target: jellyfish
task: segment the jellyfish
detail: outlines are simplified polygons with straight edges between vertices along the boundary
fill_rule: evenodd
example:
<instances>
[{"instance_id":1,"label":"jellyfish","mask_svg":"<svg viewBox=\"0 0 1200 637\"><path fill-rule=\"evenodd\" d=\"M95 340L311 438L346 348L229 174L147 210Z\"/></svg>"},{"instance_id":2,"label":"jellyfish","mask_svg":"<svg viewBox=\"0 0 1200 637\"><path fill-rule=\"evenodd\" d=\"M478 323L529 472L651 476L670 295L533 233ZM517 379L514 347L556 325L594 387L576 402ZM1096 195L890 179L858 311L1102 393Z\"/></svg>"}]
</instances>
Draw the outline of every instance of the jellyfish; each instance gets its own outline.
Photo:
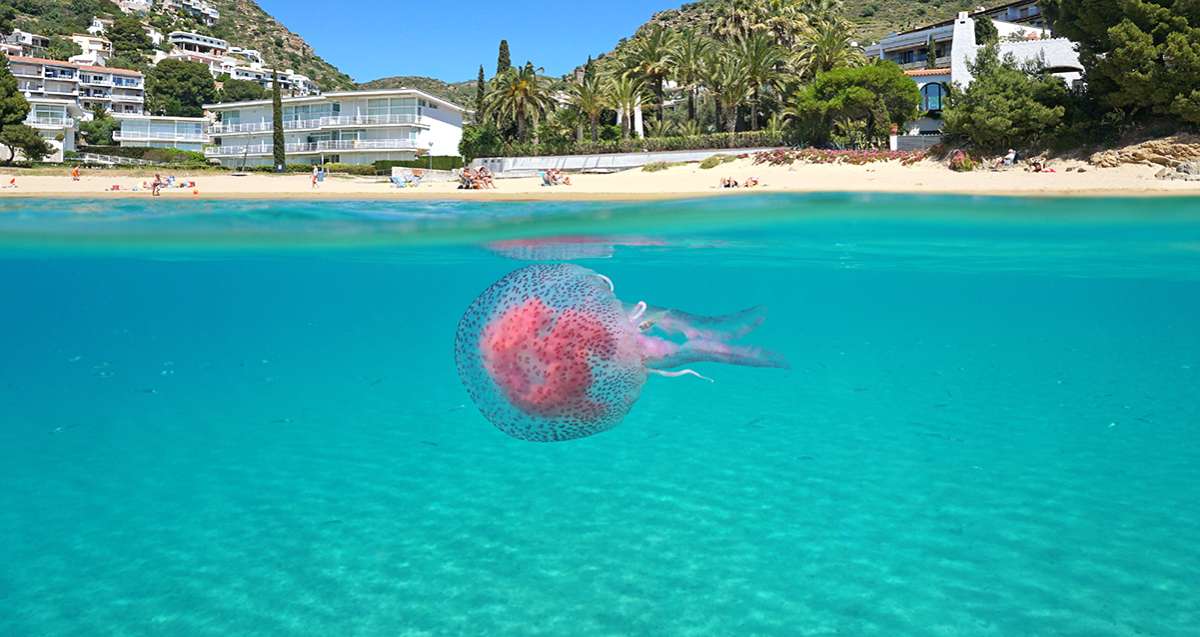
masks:
<instances>
[{"instance_id":1,"label":"jellyfish","mask_svg":"<svg viewBox=\"0 0 1200 637\"><path fill-rule=\"evenodd\" d=\"M522 440L543 442L573 440L601 433L618 425L635 404L649 375L672 377L690 376L711 381L685 365L705 361L756 367L787 367L784 358L772 352L731 342L753 331L766 318L762 308L752 308L728 316L706 317L648 305L643 301L628 306L617 299L611 279L574 264L538 264L514 271L493 284L470 305L458 325L455 347L456 366L463 384L485 418L506 434Z\"/></svg>"}]
</instances>

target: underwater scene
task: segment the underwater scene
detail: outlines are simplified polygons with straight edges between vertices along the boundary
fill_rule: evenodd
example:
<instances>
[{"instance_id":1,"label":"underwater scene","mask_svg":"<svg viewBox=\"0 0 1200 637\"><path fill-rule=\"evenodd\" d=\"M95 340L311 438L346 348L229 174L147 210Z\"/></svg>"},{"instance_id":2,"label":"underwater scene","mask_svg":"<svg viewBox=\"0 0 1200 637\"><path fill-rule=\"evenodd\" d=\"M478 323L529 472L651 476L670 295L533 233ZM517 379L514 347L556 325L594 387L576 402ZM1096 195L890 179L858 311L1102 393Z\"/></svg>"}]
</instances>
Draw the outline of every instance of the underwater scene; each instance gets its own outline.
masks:
<instances>
[{"instance_id":1,"label":"underwater scene","mask_svg":"<svg viewBox=\"0 0 1200 637\"><path fill-rule=\"evenodd\" d=\"M693 201L540 203L4 200L0 205L0 636L544 635L1183 636L1200 634L1200 207L1198 199L1046 199L828 194L717 198Z\"/></svg>"}]
</instances>

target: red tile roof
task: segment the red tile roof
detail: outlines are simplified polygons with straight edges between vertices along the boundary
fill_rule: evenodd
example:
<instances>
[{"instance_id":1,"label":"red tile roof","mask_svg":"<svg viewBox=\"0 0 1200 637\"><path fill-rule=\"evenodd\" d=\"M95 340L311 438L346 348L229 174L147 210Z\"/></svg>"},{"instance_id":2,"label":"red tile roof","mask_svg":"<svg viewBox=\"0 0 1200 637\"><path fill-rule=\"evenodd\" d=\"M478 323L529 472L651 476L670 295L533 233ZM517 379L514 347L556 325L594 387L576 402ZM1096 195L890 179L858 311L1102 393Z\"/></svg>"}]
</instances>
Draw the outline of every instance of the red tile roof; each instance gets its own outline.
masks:
<instances>
[{"instance_id":1,"label":"red tile roof","mask_svg":"<svg viewBox=\"0 0 1200 637\"><path fill-rule=\"evenodd\" d=\"M943 68L923 69L913 69L904 71L905 75L912 77L940 75L947 75L951 73L951 69L947 67Z\"/></svg>"},{"instance_id":2,"label":"red tile roof","mask_svg":"<svg viewBox=\"0 0 1200 637\"><path fill-rule=\"evenodd\" d=\"M49 65L73 68L83 70L121 75L142 77L144 75L136 70L108 67L104 67L84 65L58 60L54 60L43 58L20 56L9 56L8 60L23 63L27 63Z\"/></svg>"}]
</instances>

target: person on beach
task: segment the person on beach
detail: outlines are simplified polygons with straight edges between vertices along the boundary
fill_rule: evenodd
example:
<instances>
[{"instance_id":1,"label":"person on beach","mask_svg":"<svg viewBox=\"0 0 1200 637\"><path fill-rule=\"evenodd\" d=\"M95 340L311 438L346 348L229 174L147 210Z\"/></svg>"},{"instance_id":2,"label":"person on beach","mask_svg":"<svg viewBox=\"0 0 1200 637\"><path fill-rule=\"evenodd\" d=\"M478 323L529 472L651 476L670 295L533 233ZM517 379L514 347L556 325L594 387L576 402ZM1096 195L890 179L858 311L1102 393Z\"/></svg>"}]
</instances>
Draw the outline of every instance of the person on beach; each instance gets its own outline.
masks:
<instances>
[{"instance_id":1,"label":"person on beach","mask_svg":"<svg viewBox=\"0 0 1200 637\"><path fill-rule=\"evenodd\" d=\"M73 166L70 173L72 180L77 182L80 181L80 170L78 166Z\"/></svg>"},{"instance_id":2,"label":"person on beach","mask_svg":"<svg viewBox=\"0 0 1200 637\"><path fill-rule=\"evenodd\" d=\"M165 184L160 174L156 173L154 180L151 184L152 196L160 196L160 190Z\"/></svg>"},{"instance_id":3,"label":"person on beach","mask_svg":"<svg viewBox=\"0 0 1200 637\"><path fill-rule=\"evenodd\" d=\"M318 166L314 165L311 174L311 189L317 189L318 186L319 168Z\"/></svg>"}]
</instances>

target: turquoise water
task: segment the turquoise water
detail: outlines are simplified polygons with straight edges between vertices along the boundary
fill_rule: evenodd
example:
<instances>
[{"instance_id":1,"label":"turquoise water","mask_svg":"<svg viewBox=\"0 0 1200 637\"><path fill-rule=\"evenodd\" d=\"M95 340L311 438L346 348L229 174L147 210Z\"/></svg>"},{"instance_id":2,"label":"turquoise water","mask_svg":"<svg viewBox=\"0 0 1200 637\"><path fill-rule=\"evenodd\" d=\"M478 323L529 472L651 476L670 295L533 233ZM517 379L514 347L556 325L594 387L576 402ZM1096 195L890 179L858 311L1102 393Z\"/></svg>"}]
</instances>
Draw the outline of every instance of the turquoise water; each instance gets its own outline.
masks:
<instances>
[{"instance_id":1,"label":"turquoise water","mask_svg":"<svg viewBox=\"0 0 1200 637\"><path fill-rule=\"evenodd\" d=\"M1196 635L1200 616L1200 200L1028 200L822 195L639 204L538 204L3 201L0 213L0 635ZM624 423L605 434L568 443L538 444L509 439L480 416L456 376L454 330L466 306L490 283L537 258L578 263L611 277L619 297L713 315L765 303L771 314L753 340L789 357L788 371L698 364L714 380L652 378Z\"/></svg>"}]
</instances>

